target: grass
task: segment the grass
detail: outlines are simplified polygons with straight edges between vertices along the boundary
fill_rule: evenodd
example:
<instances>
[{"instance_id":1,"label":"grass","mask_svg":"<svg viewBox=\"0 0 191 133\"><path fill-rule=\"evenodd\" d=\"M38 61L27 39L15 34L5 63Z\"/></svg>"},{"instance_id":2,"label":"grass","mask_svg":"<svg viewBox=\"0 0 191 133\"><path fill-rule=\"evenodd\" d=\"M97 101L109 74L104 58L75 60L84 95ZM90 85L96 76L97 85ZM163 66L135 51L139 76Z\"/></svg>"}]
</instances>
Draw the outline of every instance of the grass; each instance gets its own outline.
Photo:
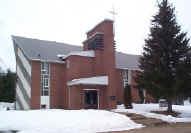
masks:
<instances>
[{"instance_id":1,"label":"grass","mask_svg":"<svg viewBox=\"0 0 191 133\"><path fill-rule=\"evenodd\" d=\"M174 111L170 113L167 111L150 111L153 113L166 115L170 115L174 117L178 117L181 113L177 112Z\"/></svg>"}]
</instances>

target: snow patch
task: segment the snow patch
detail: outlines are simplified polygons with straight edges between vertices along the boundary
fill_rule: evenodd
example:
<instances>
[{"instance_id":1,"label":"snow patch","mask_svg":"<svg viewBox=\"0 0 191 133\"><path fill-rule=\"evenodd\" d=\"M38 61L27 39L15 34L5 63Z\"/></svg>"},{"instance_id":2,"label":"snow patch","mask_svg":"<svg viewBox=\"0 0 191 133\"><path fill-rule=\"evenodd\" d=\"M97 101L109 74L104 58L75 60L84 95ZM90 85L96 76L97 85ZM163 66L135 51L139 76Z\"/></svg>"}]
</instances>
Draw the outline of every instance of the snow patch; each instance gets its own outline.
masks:
<instances>
[{"instance_id":1,"label":"snow patch","mask_svg":"<svg viewBox=\"0 0 191 133\"><path fill-rule=\"evenodd\" d=\"M62 59L66 59L68 57L73 55L74 57L74 55L78 56L89 57L95 57L95 52L92 50L88 51L73 51L66 55L58 54L57 57Z\"/></svg>"},{"instance_id":2,"label":"snow patch","mask_svg":"<svg viewBox=\"0 0 191 133\"><path fill-rule=\"evenodd\" d=\"M14 103L0 102L0 111L5 110L7 110L7 108L12 109L14 109Z\"/></svg>"},{"instance_id":3,"label":"snow patch","mask_svg":"<svg viewBox=\"0 0 191 133\"><path fill-rule=\"evenodd\" d=\"M170 115L166 116L168 115L157 114L155 113L151 113L151 111L159 111L166 110L166 108L159 108L159 104L133 104L133 109L126 109L125 110L124 105L119 105L116 107L118 108L112 111L119 112L126 112L139 114L143 115L147 117L153 118L160 119L167 122L191 122L191 106L187 106L175 105L172 106L173 110L182 114L179 115L180 118L174 117Z\"/></svg>"},{"instance_id":4,"label":"snow patch","mask_svg":"<svg viewBox=\"0 0 191 133\"><path fill-rule=\"evenodd\" d=\"M108 85L108 76L97 76L97 77L83 78L77 79L73 79L73 80L68 82L67 85L69 86L83 84L84 84L88 85L86 84L91 85Z\"/></svg>"},{"instance_id":5,"label":"snow patch","mask_svg":"<svg viewBox=\"0 0 191 133\"><path fill-rule=\"evenodd\" d=\"M61 133L59 132L68 133L94 133L98 132L117 131L127 130L144 127L140 124L137 124L131 120L127 116L116 113L111 112L102 110L52 110L48 109L50 110L46 110L14 111L0 111L0 119L1 123L0 126L0 130L16 130L21 131L18 133Z\"/></svg>"}]
</instances>

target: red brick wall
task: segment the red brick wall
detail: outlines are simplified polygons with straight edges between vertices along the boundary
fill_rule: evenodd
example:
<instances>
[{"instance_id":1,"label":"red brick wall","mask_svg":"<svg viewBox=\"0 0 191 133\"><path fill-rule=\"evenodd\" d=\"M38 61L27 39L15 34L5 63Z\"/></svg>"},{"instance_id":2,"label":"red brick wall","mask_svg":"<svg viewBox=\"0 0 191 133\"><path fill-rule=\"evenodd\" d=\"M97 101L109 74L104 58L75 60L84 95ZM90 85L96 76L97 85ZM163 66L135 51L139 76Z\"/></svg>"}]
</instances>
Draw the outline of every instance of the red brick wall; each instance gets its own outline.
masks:
<instances>
[{"instance_id":1,"label":"red brick wall","mask_svg":"<svg viewBox=\"0 0 191 133\"><path fill-rule=\"evenodd\" d=\"M117 99L113 100L109 97L114 96L116 96L116 87L117 89L116 83L117 85L116 77L115 58L115 48L114 44L113 27L113 21L107 20L105 20L99 24L93 29L87 33L87 38L91 36L97 32L103 32L104 34L104 50L102 51L98 51L97 49L96 54L95 65L94 69L97 75L98 74L103 74L109 76L109 84L106 90L106 94L105 99L107 106L108 109L111 109L116 107L116 100ZM87 42L85 42L84 46L84 50L87 50Z\"/></svg>"},{"instance_id":2,"label":"red brick wall","mask_svg":"<svg viewBox=\"0 0 191 133\"><path fill-rule=\"evenodd\" d=\"M122 70L121 69L117 69L116 75L117 85L117 103L120 104L124 103L124 98L123 100L124 93L123 95L124 91L123 84L122 74Z\"/></svg>"},{"instance_id":3,"label":"red brick wall","mask_svg":"<svg viewBox=\"0 0 191 133\"><path fill-rule=\"evenodd\" d=\"M69 69L65 70L67 71L67 81L71 81L73 79L83 78L90 77L94 75L95 75L93 69L93 58L87 57L75 56L71 56L66 60L70 62Z\"/></svg>"},{"instance_id":4,"label":"red brick wall","mask_svg":"<svg viewBox=\"0 0 191 133\"><path fill-rule=\"evenodd\" d=\"M32 61L32 70L31 74L32 73L31 88L31 109L40 109L40 62L36 61Z\"/></svg>"},{"instance_id":5,"label":"red brick wall","mask_svg":"<svg viewBox=\"0 0 191 133\"><path fill-rule=\"evenodd\" d=\"M79 109L83 108L82 105L82 100L81 91L82 91L80 87L75 86L71 86L73 87L70 87L69 92L69 96L70 94L69 99L70 97L69 101L70 105L69 106L70 109Z\"/></svg>"},{"instance_id":6,"label":"red brick wall","mask_svg":"<svg viewBox=\"0 0 191 133\"><path fill-rule=\"evenodd\" d=\"M50 64L50 108L65 108L66 106L67 101L66 96L66 87L67 89L66 82L66 77L65 68L65 64L51 63Z\"/></svg>"}]
</instances>

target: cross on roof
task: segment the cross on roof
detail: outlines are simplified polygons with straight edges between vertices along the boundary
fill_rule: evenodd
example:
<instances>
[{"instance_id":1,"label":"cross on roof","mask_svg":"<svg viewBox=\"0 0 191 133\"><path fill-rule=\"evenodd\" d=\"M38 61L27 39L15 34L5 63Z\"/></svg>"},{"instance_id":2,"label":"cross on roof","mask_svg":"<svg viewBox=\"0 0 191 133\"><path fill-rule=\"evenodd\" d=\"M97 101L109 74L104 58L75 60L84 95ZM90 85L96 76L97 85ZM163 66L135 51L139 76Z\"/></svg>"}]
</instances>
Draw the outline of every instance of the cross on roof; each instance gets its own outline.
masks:
<instances>
[{"instance_id":1,"label":"cross on roof","mask_svg":"<svg viewBox=\"0 0 191 133\"><path fill-rule=\"evenodd\" d=\"M117 13L115 11L114 6L112 6L112 11L109 11L109 14L110 12L113 16L113 24L114 22L113 27L113 34L115 38L115 15L117 15Z\"/></svg>"},{"instance_id":2,"label":"cross on roof","mask_svg":"<svg viewBox=\"0 0 191 133\"><path fill-rule=\"evenodd\" d=\"M115 15L117 15L117 11L116 13L113 5L112 10L113 11L109 11L113 16L113 20L115 23Z\"/></svg>"}]
</instances>

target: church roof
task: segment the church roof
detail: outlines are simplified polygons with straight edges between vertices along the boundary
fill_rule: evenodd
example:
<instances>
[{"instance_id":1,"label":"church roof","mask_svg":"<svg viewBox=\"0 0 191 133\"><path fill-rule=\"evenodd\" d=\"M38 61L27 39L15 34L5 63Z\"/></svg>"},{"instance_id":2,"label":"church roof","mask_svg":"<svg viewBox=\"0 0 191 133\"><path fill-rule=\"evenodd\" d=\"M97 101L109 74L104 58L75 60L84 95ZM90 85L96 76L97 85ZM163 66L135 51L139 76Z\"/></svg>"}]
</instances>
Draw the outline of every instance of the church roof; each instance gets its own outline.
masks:
<instances>
[{"instance_id":1,"label":"church roof","mask_svg":"<svg viewBox=\"0 0 191 133\"><path fill-rule=\"evenodd\" d=\"M69 44L52 41L50 41L35 39L28 38L16 36L12 36L13 41L14 45L18 46L23 52L26 57L30 60L40 60L38 59L45 60L55 62L59 62L60 60L57 55L63 54L61 55L66 55L72 52L73 51L81 51L84 49L80 46L72 45ZM116 52L116 68L123 69L138 69L138 60L140 56L139 55L135 55L127 54L119 52Z\"/></svg>"}]
</instances>

